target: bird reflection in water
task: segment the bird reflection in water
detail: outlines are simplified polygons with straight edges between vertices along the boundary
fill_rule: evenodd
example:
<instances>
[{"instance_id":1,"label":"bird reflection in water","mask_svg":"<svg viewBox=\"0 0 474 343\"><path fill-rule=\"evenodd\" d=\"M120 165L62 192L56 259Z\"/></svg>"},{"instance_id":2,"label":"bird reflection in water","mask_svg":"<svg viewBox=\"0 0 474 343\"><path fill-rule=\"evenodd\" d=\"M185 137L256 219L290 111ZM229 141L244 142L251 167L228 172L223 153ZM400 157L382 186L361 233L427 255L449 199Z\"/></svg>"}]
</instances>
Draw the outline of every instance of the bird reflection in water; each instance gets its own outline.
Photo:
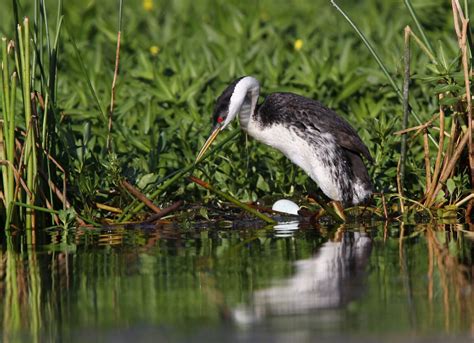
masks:
<instances>
[{"instance_id":1,"label":"bird reflection in water","mask_svg":"<svg viewBox=\"0 0 474 343\"><path fill-rule=\"evenodd\" d=\"M282 315L292 315L305 314L325 309L330 309L342 307L360 296L364 288L365 272L372 246L372 240L366 232L341 232L340 238L333 241L328 241L321 246L312 258L295 262L295 273L291 278L281 281L275 286L257 291L253 294L250 305L240 307L233 311L234 319L239 323L249 323L258 321L266 317ZM298 223L287 223L275 227L276 236L288 237L297 227Z\"/></svg>"}]
</instances>

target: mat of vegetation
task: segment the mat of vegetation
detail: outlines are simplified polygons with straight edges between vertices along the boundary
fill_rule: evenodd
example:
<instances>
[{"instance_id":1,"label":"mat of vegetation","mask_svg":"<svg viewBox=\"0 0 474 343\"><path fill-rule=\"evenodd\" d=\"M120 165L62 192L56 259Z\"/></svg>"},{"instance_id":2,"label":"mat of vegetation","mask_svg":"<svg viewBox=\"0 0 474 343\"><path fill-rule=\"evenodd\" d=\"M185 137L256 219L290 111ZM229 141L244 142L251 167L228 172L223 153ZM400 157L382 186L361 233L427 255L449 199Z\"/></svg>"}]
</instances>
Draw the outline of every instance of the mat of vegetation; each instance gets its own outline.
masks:
<instances>
[{"instance_id":1,"label":"mat of vegetation","mask_svg":"<svg viewBox=\"0 0 474 343\"><path fill-rule=\"evenodd\" d=\"M199 187L187 178L191 173L244 202L275 196L299 198L314 186L308 176L277 151L256 142L239 131L237 122L227 134L227 143L193 169L195 156L211 129L211 115L215 99L230 81L241 75L253 75L261 81L263 95L276 91L290 91L319 100L342 115L355 127L376 160L369 170L377 191L387 196L376 198L376 205L398 205L401 198L424 207L463 206L471 200L472 140L470 81L470 33L467 2L434 0L338 2L375 49L376 56L330 1L214 1L66 1L13 1L3 4L0 16L0 36L4 36L0 111L3 120L2 176L3 216L11 222L27 222L28 213L20 209L44 208L56 216L56 222L68 222L80 216L84 221L128 220L147 210L134 192L138 190L160 207L180 200L192 203L217 199L215 195ZM402 140L406 139L406 154L401 158ZM411 127L417 128L398 135L393 133ZM408 113L408 123L403 122L404 112ZM406 60L408 39L410 59Z\"/></svg>"}]
</instances>

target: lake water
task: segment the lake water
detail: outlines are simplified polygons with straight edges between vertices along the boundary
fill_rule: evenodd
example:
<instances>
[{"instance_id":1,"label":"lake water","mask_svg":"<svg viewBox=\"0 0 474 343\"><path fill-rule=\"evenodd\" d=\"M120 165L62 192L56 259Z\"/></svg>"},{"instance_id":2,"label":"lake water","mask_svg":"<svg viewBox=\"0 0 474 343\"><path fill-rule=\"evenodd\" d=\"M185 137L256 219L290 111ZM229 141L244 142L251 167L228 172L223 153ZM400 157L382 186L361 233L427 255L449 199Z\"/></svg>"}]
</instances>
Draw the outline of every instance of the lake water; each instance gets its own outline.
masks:
<instances>
[{"instance_id":1,"label":"lake water","mask_svg":"<svg viewBox=\"0 0 474 343\"><path fill-rule=\"evenodd\" d=\"M5 342L47 342L54 341L77 342L253 341L288 342L381 342L421 342L474 341L474 298L472 290L473 251L469 224L429 224L411 225L381 223L370 227L298 227L297 223L282 224L272 229L248 227L243 228L193 227L121 228L42 231L35 234L15 233L1 238L0 265L0 296L1 340Z\"/></svg>"}]
</instances>

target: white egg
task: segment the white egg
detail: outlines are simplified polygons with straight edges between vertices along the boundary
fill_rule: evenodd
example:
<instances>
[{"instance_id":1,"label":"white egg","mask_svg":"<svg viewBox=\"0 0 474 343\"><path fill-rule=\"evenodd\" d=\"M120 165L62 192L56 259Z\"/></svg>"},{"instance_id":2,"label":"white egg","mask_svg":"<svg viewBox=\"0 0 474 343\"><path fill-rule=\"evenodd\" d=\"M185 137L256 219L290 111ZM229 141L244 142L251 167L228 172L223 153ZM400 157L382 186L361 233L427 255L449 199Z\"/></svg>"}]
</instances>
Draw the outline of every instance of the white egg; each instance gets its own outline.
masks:
<instances>
[{"instance_id":1,"label":"white egg","mask_svg":"<svg viewBox=\"0 0 474 343\"><path fill-rule=\"evenodd\" d=\"M272 210L280 212L289 214L298 215L298 210L299 212L300 208L297 204L290 200L284 199L280 199L273 204L272 209Z\"/></svg>"}]
</instances>

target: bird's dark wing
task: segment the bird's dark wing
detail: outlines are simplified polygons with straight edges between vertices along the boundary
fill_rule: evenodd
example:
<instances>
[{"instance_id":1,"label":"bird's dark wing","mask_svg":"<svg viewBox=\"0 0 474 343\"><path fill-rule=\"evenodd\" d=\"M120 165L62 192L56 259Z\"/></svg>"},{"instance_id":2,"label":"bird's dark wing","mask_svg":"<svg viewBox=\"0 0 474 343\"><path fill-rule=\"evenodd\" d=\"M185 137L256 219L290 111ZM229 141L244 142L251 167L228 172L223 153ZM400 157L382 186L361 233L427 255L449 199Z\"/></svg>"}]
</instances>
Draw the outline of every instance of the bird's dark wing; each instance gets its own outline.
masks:
<instances>
[{"instance_id":1,"label":"bird's dark wing","mask_svg":"<svg viewBox=\"0 0 474 343\"><path fill-rule=\"evenodd\" d=\"M369 161L373 161L369 151L356 132L348 122L333 111L323 105L319 102L293 93L271 93L265 100L259 108L258 112L261 120L264 125L270 125L274 123L286 124L302 131L318 131L322 133L329 133L333 136L337 144L346 149L362 155Z\"/></svg>"}]
</instances>

